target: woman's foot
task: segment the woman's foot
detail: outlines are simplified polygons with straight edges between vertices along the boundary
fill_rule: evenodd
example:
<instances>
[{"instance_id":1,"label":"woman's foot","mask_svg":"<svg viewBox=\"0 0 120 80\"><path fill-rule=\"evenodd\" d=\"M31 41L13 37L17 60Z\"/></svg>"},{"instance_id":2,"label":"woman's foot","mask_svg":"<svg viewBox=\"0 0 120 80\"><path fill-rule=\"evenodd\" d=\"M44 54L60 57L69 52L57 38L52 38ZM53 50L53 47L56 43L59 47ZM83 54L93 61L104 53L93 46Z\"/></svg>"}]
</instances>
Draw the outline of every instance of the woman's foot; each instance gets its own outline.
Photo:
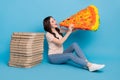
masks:
<instances>
[{"instance_id":1,"label":"woman's foot","mask_svg":"<svg viewBox=\"0 0 120 80\"><path fill-rule=\"evenodd\" d=\"M105 65L103 64L98 64L88 63L88 67L89 71L94 71L99 70L105 67Z\"/></svg>"}]
</instances>

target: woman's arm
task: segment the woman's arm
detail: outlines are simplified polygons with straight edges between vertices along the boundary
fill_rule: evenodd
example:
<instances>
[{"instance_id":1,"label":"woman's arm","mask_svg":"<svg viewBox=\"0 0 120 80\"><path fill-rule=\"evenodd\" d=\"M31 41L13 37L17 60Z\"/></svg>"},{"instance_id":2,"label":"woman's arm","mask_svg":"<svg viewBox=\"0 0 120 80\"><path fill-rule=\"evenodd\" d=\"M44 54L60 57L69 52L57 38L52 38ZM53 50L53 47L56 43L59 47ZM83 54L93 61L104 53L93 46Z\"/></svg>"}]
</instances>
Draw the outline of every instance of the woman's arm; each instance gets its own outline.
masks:
<instances>
[{"instance_id":1,"label":"woman's arm","mask_svg":"<svg viewBox=\"0 0 120 80\"><path fill-rule=\"evenodd\" d=\"M63 33L63 34L68 32L68 28L66 28L60 27L60 32ZM72 29L72 32L75 32L79 29L74 29L76 28Z\"/></svg>"},{"instance_id":2,"label":"woman's arm","mask_svg":"<svg viewBox=\"0 0 120 80\"><path fill-rule=\"evenodd\" d=\"M55 38L51 41L59 45L63 44L72 32L73 28L73 25L70 25L67 32L63 38L61 39L60 39Z\"/></svg>"},{"instance_id":3,"label":"woman's arm","mask_svg":"<svg viewBox=\"0 0 120 80\"><path fill-rule=\"evenodd\" d=\"M63 33L67 33L68 32L68 28L62 27L60 27L60 32Z\"/></svg>"}]
</instances>

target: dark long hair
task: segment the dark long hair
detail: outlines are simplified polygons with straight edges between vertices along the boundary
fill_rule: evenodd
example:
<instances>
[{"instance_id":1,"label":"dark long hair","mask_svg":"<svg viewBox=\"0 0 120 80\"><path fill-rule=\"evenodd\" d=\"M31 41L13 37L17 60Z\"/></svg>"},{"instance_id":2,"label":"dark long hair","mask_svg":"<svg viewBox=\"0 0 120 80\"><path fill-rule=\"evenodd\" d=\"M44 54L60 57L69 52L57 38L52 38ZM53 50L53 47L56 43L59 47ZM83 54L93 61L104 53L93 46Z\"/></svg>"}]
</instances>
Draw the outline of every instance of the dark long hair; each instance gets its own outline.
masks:
<instances>
[{"instance_id":1,"label":"dark long hair","mask_svg":"<svg viewBox=\"0 0 120 80\"><path fill-rule=\"evenodd\" d=\"M44 30L52 34L55 38L59 39L60 38L56 37L56 34L52 32L50 21L50 18L54 18L51 16L47 16L49 17L46 17L43 21ZM55 28L56 31L62 36L63 36L61 32L60 34L60 29L59 28Z\"/></svg>"}]
</instances>

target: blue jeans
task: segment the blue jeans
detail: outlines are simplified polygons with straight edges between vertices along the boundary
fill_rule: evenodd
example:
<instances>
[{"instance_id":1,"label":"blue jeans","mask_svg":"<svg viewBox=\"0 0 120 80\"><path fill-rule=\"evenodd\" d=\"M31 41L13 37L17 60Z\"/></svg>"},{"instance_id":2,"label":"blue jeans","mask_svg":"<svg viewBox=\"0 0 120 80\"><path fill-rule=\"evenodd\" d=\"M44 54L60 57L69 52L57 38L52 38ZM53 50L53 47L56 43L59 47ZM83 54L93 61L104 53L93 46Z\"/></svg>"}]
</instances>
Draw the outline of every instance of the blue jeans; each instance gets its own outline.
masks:
<instances>
[{"instance_id":1,"label":"blue jeans","mask_svg":"<svg viewBox=\"0 0 120 80\"><path fill-rule=\"evenodd\" d=\"M48 55L49 61L50 63L57 64L68 63L66 62L71 61L83 67L87 67L87 61L85 60L87 60L82 51L78 45L77 43L73 43L72 45L65 50L64 50L62 54L52 54ZM76 54L76 55L72 53L75 52Z\"/></svg>"}]
</instances>

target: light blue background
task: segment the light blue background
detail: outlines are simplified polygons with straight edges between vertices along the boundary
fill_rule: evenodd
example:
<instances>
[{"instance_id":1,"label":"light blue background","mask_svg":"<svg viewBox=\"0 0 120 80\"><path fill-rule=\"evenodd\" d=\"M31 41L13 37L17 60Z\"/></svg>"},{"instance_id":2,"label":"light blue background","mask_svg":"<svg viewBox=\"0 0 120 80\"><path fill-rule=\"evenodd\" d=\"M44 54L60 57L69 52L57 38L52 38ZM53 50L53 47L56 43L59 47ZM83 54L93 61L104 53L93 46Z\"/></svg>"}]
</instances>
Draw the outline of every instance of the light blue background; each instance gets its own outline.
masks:
<instances>
[{"instance_id":1,"label":"light blue background","mask_svg":"<svg viewBox=\"0 0 120 80\"><path fill-rule=\"evenodd\" d=\"M119 63L120 57L120 35L119 37L120 31L120 5L120 1L118 0L0 0L0 52L0 80L118 80L120 77L119 75L120 71L120 61ZM10 53L10 42L11 36L13 32L44 32L42 22L42 20L46 17L50 15L52 16L59 22L80 10L86 7L91 4L93 4L98 7L99 11L100 19L101 22L98 31L94 32L90 31L84 31L80 30L76 32L73 33L69 38L64 45L65 49L66 48L73 42L77 42L81 47L83 51L90 61L97 63L105 63L106 67L100 71L96 72L90 72L86 70L69 65L53 65L48 63L46 53L47 55L47 43L45 39L44 44L44 59L42 63L32 68L27 69L10 67L9 68L8 64Z\"/></svg>"}]
</instances>

